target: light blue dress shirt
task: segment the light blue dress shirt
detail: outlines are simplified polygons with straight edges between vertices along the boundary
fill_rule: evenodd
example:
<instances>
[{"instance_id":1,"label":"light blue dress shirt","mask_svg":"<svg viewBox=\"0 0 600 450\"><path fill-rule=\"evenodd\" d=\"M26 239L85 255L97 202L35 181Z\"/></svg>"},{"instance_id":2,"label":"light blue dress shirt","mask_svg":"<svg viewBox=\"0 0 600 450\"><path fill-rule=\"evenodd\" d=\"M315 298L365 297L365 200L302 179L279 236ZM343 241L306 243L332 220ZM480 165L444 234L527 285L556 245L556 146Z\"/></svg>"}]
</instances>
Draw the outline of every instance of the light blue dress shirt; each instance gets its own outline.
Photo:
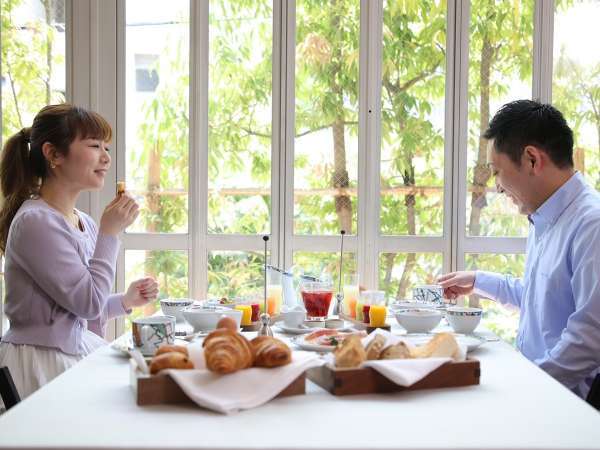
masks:
<instances>
[{"instance_id":1,"label":"light blue dress shirt","mask_svg":"<svg viewBox=\"0 0 600 450\"><path fill-rule=\"evenodd\" d=\"M521 353L578 395L585 398L595 375L600 369L600 195L586 183L581 173L576 173L537 209L529 218L531 224L528 239L525 272L523 279L482 271L476 271L475 290L477 294L520 308L520 318L517 346Z\"/></svg>"}]
</instances>

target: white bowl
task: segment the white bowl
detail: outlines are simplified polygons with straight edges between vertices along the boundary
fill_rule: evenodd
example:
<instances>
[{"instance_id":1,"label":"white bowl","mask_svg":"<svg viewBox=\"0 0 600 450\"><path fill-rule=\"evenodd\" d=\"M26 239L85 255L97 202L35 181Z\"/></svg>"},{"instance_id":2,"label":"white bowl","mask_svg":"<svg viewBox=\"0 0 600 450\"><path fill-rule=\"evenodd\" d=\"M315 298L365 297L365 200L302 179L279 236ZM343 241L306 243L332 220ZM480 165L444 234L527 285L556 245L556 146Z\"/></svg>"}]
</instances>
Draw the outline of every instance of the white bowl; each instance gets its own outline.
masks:
<instances>
[{"instance_id":1,"label":"white bowl","mask_svg":"<svg viewBox=\"0 0 600 450\"><path fill-rule=\"evenodd\" d=\"M430 331L438 325L442 317L442 312L431 309L420 309L415 308L413 309L405 309L396 311L395 314L396 319L401 326L405 328L408 333L425 333Z\"/></svg>"},{"instance_id":2,"label":"white bowl","mask_svg":"<svg viewBox=\"0 0 600 450\"><path fill-rule=\"evenodd\" d=\"M482 317L482 309L478 308L453 306L448 308L447 307L446 316L447 321L456 333L469 334L471 333L476 329L480 322Z\"/></svg>"},{"instance_id":3,"label":"white bowl","mask_svg":"<svg viewBox=\"0 0 600 450\"><path fill-rule=\"evenodd\" d=\"M160 300L160 306L162 311L164 315L169 316L174 316L177 322L183 322L184 318L182 314L182 310L187 307L192 305L194 301L193 299L185 298L168 298Z\"/></svg>"},{"instance_id":4,"label":"white bowl","mask_svg":"<svg viewBox=\"0 0 600 450\"><path fill-rule=\"evenodd\" d=\"M236 322L239 329L242 317L242 311L223 307L213 307L191 306L182 310L182 314L186 321L193 327L195 332L202 331L210 331L216 328L217 323L221 317L225 316L233 318Z\"/></svg>"}]
</instances>

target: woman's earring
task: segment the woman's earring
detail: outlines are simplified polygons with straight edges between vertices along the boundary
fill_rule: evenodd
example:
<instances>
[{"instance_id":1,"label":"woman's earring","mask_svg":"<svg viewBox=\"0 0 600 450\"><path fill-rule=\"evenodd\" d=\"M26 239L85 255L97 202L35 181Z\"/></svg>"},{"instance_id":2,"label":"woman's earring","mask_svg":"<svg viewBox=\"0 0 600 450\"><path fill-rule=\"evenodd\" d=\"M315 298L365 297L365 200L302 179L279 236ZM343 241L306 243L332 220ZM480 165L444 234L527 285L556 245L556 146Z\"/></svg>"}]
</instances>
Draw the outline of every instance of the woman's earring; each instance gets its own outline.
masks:
<instances>
[{"instance_id":1,"label":"woman's earring","mask_svg":"<svg viewBox=\"0 0 600 450\"><path fill-rule=\"evenodd\" d=\"M56 168L56 165L52 162L51 161L50 166L53 170L54 169Z\"/></svg>"}]
</instances>

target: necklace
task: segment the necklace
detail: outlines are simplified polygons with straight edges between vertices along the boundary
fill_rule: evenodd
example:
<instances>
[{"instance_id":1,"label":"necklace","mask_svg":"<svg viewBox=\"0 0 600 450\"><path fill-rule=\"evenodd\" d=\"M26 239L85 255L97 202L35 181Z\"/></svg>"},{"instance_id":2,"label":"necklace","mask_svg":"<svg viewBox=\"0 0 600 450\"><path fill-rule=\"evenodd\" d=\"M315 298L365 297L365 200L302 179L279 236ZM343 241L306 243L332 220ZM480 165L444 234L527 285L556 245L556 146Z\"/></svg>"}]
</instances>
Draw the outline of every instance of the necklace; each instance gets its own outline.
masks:
<instances>
[{"instance_id":1,"label":"necklace","mask_svg":"<svg viewBox=\"0 0 600 450\"><path fill-rule=\"evenodd\" d=\"M71 214L68 214L68 215L61 211L61 209L56 206L56 205L44 198L40 197L41 198L50 206L61 214L67 221L71 226L77 229L81 230L81 226L79 217L75 211L74 209Z\"/></svg>"}]
</instances>

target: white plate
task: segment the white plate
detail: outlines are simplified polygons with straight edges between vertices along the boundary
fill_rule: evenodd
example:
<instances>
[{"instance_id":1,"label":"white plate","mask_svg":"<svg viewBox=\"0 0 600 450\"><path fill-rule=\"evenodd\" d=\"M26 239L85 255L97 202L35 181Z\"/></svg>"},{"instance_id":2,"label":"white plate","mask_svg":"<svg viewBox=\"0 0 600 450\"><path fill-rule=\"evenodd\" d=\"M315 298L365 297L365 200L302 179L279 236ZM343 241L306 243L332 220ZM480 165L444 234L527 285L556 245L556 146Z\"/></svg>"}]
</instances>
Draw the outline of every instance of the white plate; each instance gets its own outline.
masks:
<instances>
[{"instance_id":1,"label":"white plate","mask_svg":"<svg viewBox=\"0 0 600 450\"><path fill-rule=\"evenodd\" d=\"M110 346L111 349L123 356L130 357L129 352L133 347L131 337L125 338L119 338L111 343Z\"/></svg>"},{"instance_id":2,"label":"white plate","mask_svg":"<svg viewBox=\"0 0 600 450\"><path fill-rule=\"evenodd\" d=\"M316 330L323 329L323 328L302 327L302 328L289 327L283 324L278 324L279 329L284 333L293 334L306 334Z\"/></svg>"},{"instance_id":3,"label":"white plate","mask_svg":"<svg viewBox=\"0 0 600 450\"><path fill-rule=\"evenodd\" d=\"M467 352L473 351L479 347L486 342L486 339L478 336L457 334L454 335L458 343L467 346ZM422 345L430 341L435 334L431 333L429 334L408 334L400 337L407 339L410 342L415 345Z\"/></svg>"},{"instance_id":4,"label":"white plate","mask_svg":"<svg viewBox=\"0 0 600 450\"><path fill-rule=\"evenodd\" d=\"M304 350L320 352L329 352L333 351L336 347L334 346L320 345L312 343L308 343L304 341L304 336L298 336L290 339L290 341L296 345L300 348Z\"/></svg>"}]
</instances>

